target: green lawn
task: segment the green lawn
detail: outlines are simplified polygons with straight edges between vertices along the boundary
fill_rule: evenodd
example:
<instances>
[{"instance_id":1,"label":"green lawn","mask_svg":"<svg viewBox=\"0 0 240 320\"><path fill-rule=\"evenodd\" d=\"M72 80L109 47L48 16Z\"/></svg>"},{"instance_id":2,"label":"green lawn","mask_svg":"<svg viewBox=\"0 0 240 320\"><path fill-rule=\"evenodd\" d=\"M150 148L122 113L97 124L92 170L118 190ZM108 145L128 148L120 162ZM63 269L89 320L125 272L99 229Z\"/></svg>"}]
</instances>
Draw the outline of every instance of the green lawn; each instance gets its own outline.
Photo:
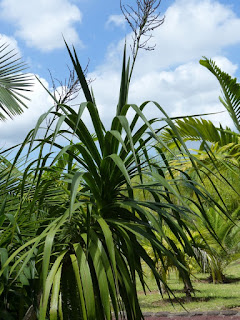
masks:
<instances>
[{"instance_id":1,"label":"green lawn","mask_svg":"<svg viewBox=\"0 0 240 320\"><path fill-rule=\"evenodd\" d=\"M207 283L206 279L208 275L206 274L197 274L192 278L194 287L196 291L192 302L186 302L184 293L182 292L183 284L177 279L177 275L175 273L171 273L168 283L169 286L173 291L175 295L184 304L184 308L178 303L173 301L173 305L170 303L167 294L163 298L158 294L157 288L152 279L151 275L149 275L146 281L151 291L146 294L139 290L139 297L141 306L143 311L160 312L160 311L177 312L183 312L185 307L189 311L204 311L226 309L240 307L240 260L236 263L233 263L228 269L226 276L231 280L230 283L220 284L213 284Z\"/></svg>"}]
</instances>

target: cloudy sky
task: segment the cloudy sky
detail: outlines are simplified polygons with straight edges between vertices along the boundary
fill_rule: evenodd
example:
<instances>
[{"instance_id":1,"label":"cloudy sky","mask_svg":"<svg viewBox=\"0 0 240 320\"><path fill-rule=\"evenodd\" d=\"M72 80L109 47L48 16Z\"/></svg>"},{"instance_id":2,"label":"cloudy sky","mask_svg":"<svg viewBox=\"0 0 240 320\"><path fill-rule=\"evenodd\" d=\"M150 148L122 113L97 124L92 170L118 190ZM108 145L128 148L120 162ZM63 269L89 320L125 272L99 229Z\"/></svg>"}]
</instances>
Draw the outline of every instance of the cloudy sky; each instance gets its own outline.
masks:
<instances>
[{"instance_id":1,"label":"cloudy sky","mask_svg":"<svg viewBox=\"0 0 240 320\"><path fill-rule=\"evenodd\" d=\"M144 51L140 52L133 77L130 91L129 102L139 104L147 100L155 100L172 116L215 112L224 110L219 101L220 89L216 80L206 69L199 65L199 60L204 56L214 59L223 70L239 78L240 74L238 66L240 49L240 4L238 0L162 0L160 11L165 17L165 22L160 28L154 31L152 41L156 46L155 50L150 52ZM51 89L52 85L49 70L54 78L63 81L68 77L68 66L71 66L62 36L66 39L69 44L74 44L83 67L89 62L89 78L94 79L92 85L101 116L107 126L114 113L118 97L123 45L125 40L131 45L131 31L121 13L118 0L40 0L36 1L28 0L0 0L0 41L9 43L12 48L16 48L29 66L29 72L39 77L46 87ZM28 110L14 119L0 124L0 148L12 145L21 141L29 130L33 128L39 116L50 108L52 103L47 93L37 81L30 96L31 100ZM226 113L221 113L216 115L207 117L217 124L221 123L232 127L231 121ZM149 109L148 116L157 116L154 110ZM134 4L135 0L124 0L123 3ZM81 94L75 102L85 101ZM89 118L85 115L85 120L89 126Z\"/></svg>"}]
</instances>

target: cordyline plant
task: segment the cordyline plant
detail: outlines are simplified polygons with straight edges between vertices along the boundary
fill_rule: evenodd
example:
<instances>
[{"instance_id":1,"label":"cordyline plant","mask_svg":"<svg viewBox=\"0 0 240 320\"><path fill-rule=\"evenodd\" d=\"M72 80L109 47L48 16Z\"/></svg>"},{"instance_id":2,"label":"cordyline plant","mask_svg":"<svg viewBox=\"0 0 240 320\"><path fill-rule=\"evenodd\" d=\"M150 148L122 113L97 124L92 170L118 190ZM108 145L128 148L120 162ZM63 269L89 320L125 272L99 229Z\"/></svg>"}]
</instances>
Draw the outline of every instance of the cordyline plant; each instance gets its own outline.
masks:
<instances>
[{"instance_id":1,"label":"cordyline plant","mask_svg":"<svg viewBox=\"0 0 240 320\"><path fill-rule=\"evenodd\" d=\"M136 284L138 279L146 292L145 277L142 266L143 261L152 272L160 291L162 279L156 268L155 260L159 258L163 265L167 258L178 269L188 294L192 289L190 278L183 253L193 256L190 227L194 224L194 205L208 222L203 204L216 205L218 210L226 214L224 206L215 203L204 187L192 180L186 173L182 172L182 178L174 177L174 170L168 162L163 151L167 147L158 136L160 129L154 130L152 126L158 119L147 119L143 112L149 102L145 102L141 105L128 104L127 98L132 71L124 49L120 94L115 115L112 120L110 130L106 130L100 117L95 99L87 83L74 48L72 52L66 45L77 76L86 99L76 111L68 105L57 101L53 95L56 105L40 117L35 128L27 136L17 154L2 186L2 197L5 199L1 208L1 255L0 288L2 313L10 318L50 320L64 319L144 319L138 300ZM17 171L17 162L25 147L28 147L28 159L33 153L39 152L36 159L28 162L22 174ZM179 141L183 142L172 121L158 103L154 102L156 109L175 133ZM49 116L55 119L42 139L37 138L37 134L42 124ZM94 130L90 132L81 118L86 109L89 113ZM196 195L188 200L178 187L183 183ZM159 162L152 160L153 155L149 150L153 141L158 143L157 149ZM196 160L183 143L183 147L197 172ZM12 187L12 198L6 188L20 175L20 179ZM144 244L146 240L154 253L154 257L146 252ZM130 110L134 112L134 117L130 122L127 115ZM167 227L171 230L171 237L164 231ZM143 194L143 198L136 196L137 190ZM8 209L12 205L10 215Z\"/></svg>"},{"instance_id":2,"label":"cordyline plant","mask_svg":"<svg viewBox=\"0 0 240 320\"><path fill-rule=\"evenodd\" d=\"M39 319L55 319L59 317L65 319L110 319L114 313L115 318L124 317L124 310L128 319L140 319L142 316L136 292L136 280L137 274L145 288L141 261L145 261L154 274L159 287L161 279L155 268L154 263L142 246L141 239L147 239L160 259L163 254L169 256L180 269L185 269L175 255L174 248L167 250L154 234L163 232L156 216L160 214L190 251L185 234L174 219L162 205L160 201L137 201L134 197L134 179L142 176L146 164L142 159L148 138L143 138L147 129L157 138L151 126L154 120L147 121L142 112L147 102L140 107L126 104L126 100L129 76L124 57L120 96L116 115L112 121L111 129L106 131L98 113L96 105L83 74L76 55L69 51L73 64L82 86L87 102L81 104L78 113L65 104L58 105L58 111L51 111L58 118L53 132L39 142L40 156L26 168L21 185L22 195L28 199L23 199L18 215L36 221L33 227L39 230L31 237L32 230L29 230L29 237L24 237L24 244L18 247L4 262L1 274L14 281L23 274L35 292L33 297ZM85 108L89 110L94 129L94 137L90 133L80 117ZM60 150L51 161L50 165L46 166L52 153L43 156L42 150L48 144ZM30 148L34 141L39 127L48 115L44 115L24 142L30 142ZM74 133L74 142L62 146L57 143L57 137ZM129 108L135 110L135 116L130 124L127 118ZM145 123L135 130L139 119ZM68 124L68 129L60 129L63 123ZM31 177L34 181L33 186L27 186ZM56 179L58 183L53 189L53 183ZM28 231L25 224L23 233ZM153 193L151 185L148 192ZM64 191L63 196L60 191ZM159 197L156 193L155 198Z\"/></svg>"},{"instance_id":3,"label":"cordyline plant","mask_svg":"<svg viewBox=\"0 0 240 320\"><path fill-rule=\"evenodd\" d=\"M20 200L15 206L15 212L10 218L5 211L6 206L2 208L2 217L12 219L11 224L5 223L2 233L6 240L11 238L11 245L5 246L0 275L2 280L2 293L7 311L9 293L13 285L20 288L26 297L22 312L27 320L36 317L40 319L107 319L115 318L142 319L142 314L137 298L136 283L137 277L146 291L142 261L150 268L161 291L161 277L155 267L155 261L144 249L143 238L152 247L156 258L162 260L163 267L167 256L178 270L184 281L187 293L192 290L191 283L183 252L195 256L189 241L191 235L189 227L194 219L194 212L188 204L190 200L204 216L203 202L214 203L211 197L203 187L195 183L185 174L184 179L174 179L173 170L159 147L157 147L162 159L160 163L151 163L148 148L153 138L165 147L151 126L157 119L147 120L142 112L148 101L141 105L127 104L127 95L129 80L129 67L124 54L120 95L116 113L111 125L111 129L107 131L99 116L97 106L83 74L75 50L73 52L67 47L87 101L80 104L77 112L67 105L58 103L58 110L52 109L40 118L35 129L31 131L25 140L13 164L13 168L24 147L29 144L29 152L39 150L39 157L27 166L15 191ZM52 113L57 119L43 139L37 139L36 135L43 121ZM80 117L85 109L89 111L95 134L90 133ZM188 199L178 190L178 184L184 182L196 195L195 199ZM155 102L156 109L164 114L166 122L174 130L174 123ZM130 109L134 110L135 116L130 123L126 115ZM146 196L141 200L134 196L137 190L143 191ZM171 230L171 237L164 233L163 225ZM66 141L63 145L58 141L58 137L66 137ZM145 175L152 176L151 181L145 182ZM47 145L53 149L48 153L44 153ZM185 148L193 164L195 159ZM15 171L11 170L9 177L13 177ZM225 212L219 204L218 210Z\"/></svg>"}]
</instances>

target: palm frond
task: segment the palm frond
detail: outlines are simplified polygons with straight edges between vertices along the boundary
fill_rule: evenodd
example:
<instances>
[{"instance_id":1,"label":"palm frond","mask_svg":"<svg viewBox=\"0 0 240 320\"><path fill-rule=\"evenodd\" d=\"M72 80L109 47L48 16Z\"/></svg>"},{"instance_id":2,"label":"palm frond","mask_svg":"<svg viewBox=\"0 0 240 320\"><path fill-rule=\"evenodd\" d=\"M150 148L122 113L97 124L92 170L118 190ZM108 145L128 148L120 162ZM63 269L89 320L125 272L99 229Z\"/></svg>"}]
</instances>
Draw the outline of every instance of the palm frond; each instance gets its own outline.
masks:
<instances>
[{"instance_id":1,"label":"palm frond","mask_svg":"<svg viewBox=\"0 0 240 320\"><path fill-rule=\"evenodd\" d=\"M201 119L190 117L187 118L175 120L175 124L177 129L184 141L198 141L203 142L218 143L218 146L223 146L230 143L239 143L240 137L237 133L228 128L224 129L220 126L221 127L217 127L209 120ZM163 139L169 146L174 145L173 140L173 136L174 136L173 132L170 128L166 128L161 134Z\"/></svg>"},{"instance_id":2,"label":"palm frond","mask_svg":"<svg viewBox=\"0 0 240 320\"><path fill-rule=\"evenodd\" d=\"M30 100L22 92L32 91L29 89L32 85L32 79L30 75L24 73L26 69L26 64L20 60L22 59L16 57L17 54L12 50L9 50L8 45L5 43L0 46L0 108L1 110L0 115L0 119L4 120L8 117L12 118L14 116L23 112L23 107L27 107L25 103L24 104L24 99Z\"/></svg>"},{"instance_id":3,"label":"palm frond","mask_svg":"<svg viewBox=\"0 0 240 320\"><path fill-rule=\"evenodd\" d=\"M205 57L204 56L204 60L200 60L200 64L202 65L211 71L218 80L221 86L223 95L223 98L220 97L220 100L230 115L238 132L240 132L240 84L238 83L236 78L233 78L225 72L224 72L218 67L214 61Z\"/></svg>"}]
</instances>

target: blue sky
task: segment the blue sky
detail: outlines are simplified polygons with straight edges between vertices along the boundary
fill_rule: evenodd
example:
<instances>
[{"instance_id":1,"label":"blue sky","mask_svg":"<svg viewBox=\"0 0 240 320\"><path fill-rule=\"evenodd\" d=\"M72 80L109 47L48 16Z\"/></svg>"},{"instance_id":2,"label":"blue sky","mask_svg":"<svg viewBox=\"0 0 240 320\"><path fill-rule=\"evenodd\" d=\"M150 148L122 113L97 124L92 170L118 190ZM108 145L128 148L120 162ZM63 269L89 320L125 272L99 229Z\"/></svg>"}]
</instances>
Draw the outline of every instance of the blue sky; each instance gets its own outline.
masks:
<instances>
[{"instance_id":1,"label":"blue sky","mask_svg":"<svg viewBox=\"0 0 240 320\"><path fill-rule=\"evenodd\" d=\"M140 51L130 92L129 101L138 104L147 100L154 100L160 103L170 115L184 115L219 111L223 110L218 100L220 90L216 81L209 72L199 65L198 61L203 56L215 59L221 68L233 75L239 77L240 27L240 5L239 0L162 0L160 11L166 18L164 25L153 33L156 50L152 52ZM92 84L101 115L105 123L109 122L114 113L118 95L123 44L125 39L131 44L131 31L122 18L118 0L37 0L0 0L0 32L2 40L8 42L19 51L29 66L29 72L37 75L50 90L51 84L48 69L59 81L67 77L67 67L70 63L62 38L62 33L69 44L73 43L77 50L79 58L84 67L90 58L89 71L89 77L95 79ZM1 144L8 146L21 141L29 130L33 127L39 116L51 106L51 101L47 94L37 82L30 97L29 109L22 115L5 123L0 123L0 134ZM225 113L209 118L217 124L231 125L231 121ZM148 116L155 116L154 111L149 109ZM78 103L84 98L80 95L74 104ZM85 114L85 120L88 125L89 118ZM133 4L135 0L129 0L128 4ZM122 1L127 4L127 0Z\"/></svg>"}]
</instances>

